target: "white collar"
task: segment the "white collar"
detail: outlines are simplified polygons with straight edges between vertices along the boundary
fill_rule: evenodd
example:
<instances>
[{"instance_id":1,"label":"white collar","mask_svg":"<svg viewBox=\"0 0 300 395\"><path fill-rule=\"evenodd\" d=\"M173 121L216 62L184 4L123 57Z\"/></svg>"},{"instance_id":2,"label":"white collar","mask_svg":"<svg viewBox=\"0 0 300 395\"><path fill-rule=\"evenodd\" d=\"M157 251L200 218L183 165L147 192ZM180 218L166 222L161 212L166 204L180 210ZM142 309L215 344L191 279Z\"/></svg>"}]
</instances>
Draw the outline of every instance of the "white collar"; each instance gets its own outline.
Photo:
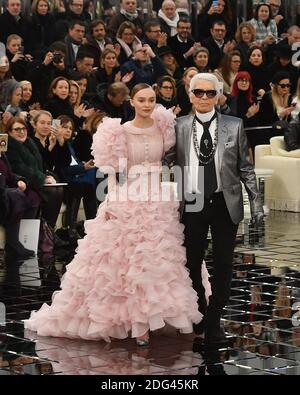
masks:
<instances>
[{"instance_id":1,"label":"white collar","mask_svg":"<svg viewBox=\"0 0 300 395\"><path fill-rule=\"evenodd\" d=\"M177 38L179 42L183 43L187 43L188 40L186 39L187 40L182 40L177 33Z\"/></svg>"},{"instance_id":2,"label":"white collar","mask_svg":"<svg viewBox=\"0 0 300 395\"><path fill-rule=\"evenodd\" d=\"M213 110L207 113L202 113L196 112L197 119L198 117L201 122L208 122L213 116L216 110L214 108Z\"/></svg>"}]
</instances>

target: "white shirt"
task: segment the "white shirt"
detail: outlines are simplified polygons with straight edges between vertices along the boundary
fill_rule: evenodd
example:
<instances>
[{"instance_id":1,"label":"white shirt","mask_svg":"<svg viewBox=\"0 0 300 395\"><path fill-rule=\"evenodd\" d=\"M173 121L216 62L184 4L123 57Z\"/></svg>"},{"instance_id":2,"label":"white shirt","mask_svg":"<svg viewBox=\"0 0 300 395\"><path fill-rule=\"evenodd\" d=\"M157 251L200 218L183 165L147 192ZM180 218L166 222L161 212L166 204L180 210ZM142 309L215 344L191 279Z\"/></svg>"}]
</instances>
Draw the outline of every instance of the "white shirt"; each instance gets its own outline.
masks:
<instances>
[{"instance_id":1,"label":"white shirt","mask_svg":"<svg viewBox=\"0 0 300 395\"><path fill-rule=\"evenodd\" d=\"M98 45L102 52L105 48L105 40L104 39L100 41L96 40L96 41Z\"/></svg>"},{"instance_id":2,"label":"white shirt","mask_svg":"<svg viewBox=\"0 0 300 395\"><path fill-rule=\"evenodd\" d=\"M202 188L198 186L198 182L199 160L194 149L193 136L193 132L191 135L191 140L189 158L189 165L187 175L187 193L199 193L203 192ZM220 192L221 190L220 169L218 153L220 152L217 144L215 155L214 157L215 163L217 181L218 189L214 192ZM215 108L211 112L203 114L196 112L197 116L201 122L208 122L213 116L215 112ZM202 125L198 122L196 122L197 135L197 139L200 147L200 143L203 133L203 129ZM211 124L209 130L211 135L212 141L214 141L217 122L215 118ZM204 179L204 172L203 174L203 181ZM199 168L203 170L203 167Z\"/></svg>"},{"instance_id":3,"label":"white shirt","mask_svg":"<svg viewBox=\"0 0 300 395\"><path fill-rule=\"evenodd\" d=\"M71 43L74 53L74 57L76 58L79 48L80 45L77 45L72 43L72 45Z\"/></svg>"}]
</instances>

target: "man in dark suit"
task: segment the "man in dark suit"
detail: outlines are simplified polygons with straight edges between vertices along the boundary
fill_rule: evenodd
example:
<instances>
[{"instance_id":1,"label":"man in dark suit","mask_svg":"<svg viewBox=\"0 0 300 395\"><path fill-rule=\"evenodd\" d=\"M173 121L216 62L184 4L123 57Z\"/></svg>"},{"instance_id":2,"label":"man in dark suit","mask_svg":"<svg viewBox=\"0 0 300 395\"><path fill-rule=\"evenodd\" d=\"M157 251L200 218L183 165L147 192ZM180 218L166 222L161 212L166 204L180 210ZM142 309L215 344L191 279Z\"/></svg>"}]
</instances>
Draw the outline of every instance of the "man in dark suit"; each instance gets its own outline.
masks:
<instances>
[{"instance_id":1,"label":"man in dark suit","mask_svg":"<svg viewBox=\"0 0 300 395\"><path fill-rule=\"evenodd\" d=\"M179 181L180 212L185 228L185 244L187 256L187 263L194 288L198 294L199 311L204 315L203 321L194 327L195 333L200 334L205 333L205 341L209 344L221 344L226 343L226 337L220 323L222 312L229 299L231 286L234 245L239 222L243 219L243 199L241 182L245 185L249 198L252 216L258 227L264 218L262 204L258 193L255 173L252 165L249 160L247 140L241 119L219 114L215 109L219 96L219 81L214 75L207 73L200 73L193 77L190 84L190 99L196 111L195 115L190 115L178 118L176 128L177 141L175 162L183 175L183 180ZM212 238L213 268L213 276L211 282L212 293L207 307L201 276L201 268L207 244L207 235L210 227Z\"/></svg>"},{"instance_id":2,"label":"man in dark suit","mask_svg":"<svg viewBox=\"0 0 300 395\"><path fill-rule=\"evenodd\" d=\"M197 46L199 47L202 45L199 43L195 43L195 40L191 36L191 21L187 18L181 18L177 24L177 33L175 36L168 38L168 45L171 49L176 60L182 70L193 65L193 56L194 50Z\"/></svg>"},{"instance_id":3,"label":"man in dark suit","mask_svg":"<svg viewBox=\"0 0 300 395\"><path fill-rule=\"evenodd\" d=\"M76 57L79 50L79 49L83 43L83 39L85 35L85 24L81 21L75 21L71 22L68 35L65 37L64 41L66 45L67 50L66 51L65 64L68 71L72 70L73 68L74 70Z\"/></svg>"},{"instance_id":4,"label":"man in dark suit","mask_svg":"<svg viewBox=\"0 0 300 395\"><path fill-rule=\"evenodd\" d=\"M207 39L202 42L203 46L207 48L209 52L209 67L212 71L219 67L219 65L225 53L229 52L229 51L233 50L236 44L234 41L230 42L225 39L227 31L225 23L221 21L214 22L210 31L212 35Z\"/></svg>"},{"instance_id":5,"label":"man in dark suit","mask_svg":"<svg viewBox=\"0 0 300 395\"><path fill-rule=\"evenodd\" d=\"M25 41L26 25L27 25L26 21L21 14L21 0L8 0L6 10L0 17L0 42L6 43L8 36L12 34L16 34L20 36Z\"/></svg>"},{"instance_id":6,"label":"man in dark suit","mask_svg":"<svg viewBox=\"0 0 300 395\"><path fill-rule=\"evenodd\" d=\"M101 20L99 19L95 19L91 24L91 35L87 35L87 40L86 47L88 48L89 52L93 54L94 62L94 67L100 67L100 58L102 53L105 48L106 45L112 42L107 36L106 33L106 27L105 23Z\"/></svg>"}]
</instances>

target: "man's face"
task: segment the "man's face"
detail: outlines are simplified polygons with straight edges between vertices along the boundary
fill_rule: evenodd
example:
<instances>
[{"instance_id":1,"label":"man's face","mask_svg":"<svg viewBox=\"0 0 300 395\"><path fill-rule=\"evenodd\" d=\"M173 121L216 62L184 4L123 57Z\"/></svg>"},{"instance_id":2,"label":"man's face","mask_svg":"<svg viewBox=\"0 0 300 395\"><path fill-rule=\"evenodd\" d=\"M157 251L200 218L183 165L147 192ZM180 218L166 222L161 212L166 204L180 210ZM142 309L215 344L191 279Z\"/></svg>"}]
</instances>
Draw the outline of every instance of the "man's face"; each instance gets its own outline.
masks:
<instances>
[{"instance_id":1,"label":"man's face","mask_svg":"<svg viewBox=\"0 0 300 395\"><path fill-rule=\"evenodd\" d=\"M134 13L136 10L136 0L122 0L122 2L121 4L123 9L128 12L130 13Z\"/></svg>"},{"instance_id":2,"label":"man's face","mask_svg":"<svg viewBox=\"0 0 300 395\"><path fill-rule=\"evenodd\" d=\"M93 32L92 34L95 39L99 41L101 41L105 38L106 34L105 28L102 24L98 24L93 28Z\"/></svg>"},{"instance_id":3,"label":"man's face","mask_svg":"<svg viewBox=\"0 0 300 395\"><path fill-rule=\"evenodd\" d=\"M176 9L176 8L175 4L171 1L169 2L167 2L162 8L163 13L168 17L166 18L173 19L175 17Z\"/></svg>"},{"instance_id":4,"label":"man's face","mask_svg":"<svg viewBox=\"0 0 300 395\"><path fill-rule=\"evenodd\" d=\"M196 96L192 91L189 96L191 102L195 108L196 111L200 113L207 113L213 110L218 101L218 95L212 98L207 97L207 94L204 94L201 98ZM193 90L214 91L215 89L214 83L210 81L203 80L199 80L196 84Z\"/></svg>"},{"instance_id":5,"label":"man's face","mask_svg":"<svg viewBox=\"0 0 300 395\"><path fill-rule=\"evenodd\" d=\"M223 41L226 35L226 29L225 25L221 24L215 24L213 28L211 30L211 34L214 40L219 41Z\"/></svg>"},{"instance_id":6,"label":"man's face","mask_svg":"<svg viewBox=\"0 0 300 395\"><path fill-rule=\"evenodd\" d=\"M181 39L186 40L191 33L191 24L189 23L184 22L180 22L177 28L177 30L178 34Z\"/></svg>"},{"instance_id":7,"label":"man's face","mask_svg":"<svg viewBox=\"0 0 300 395\"><path fill-rule=\"evenodd\" d=\"M296 43L299 43L300 41L300 32L296 31L293 31L291 35L289 36L288 37L288 41L290 46L291 46Z\"/></svg>"},{"instance_id":8,"label":"man's face","mask_svg":"<svg viewBox=\"0 0 300 395\"><path fill-rule=\"evenodd\" d=\"M69 34L72 39L79 43L81 43L83 38L85 34L85 29L83 26L76 24L75 23L74 27L69 29Z\"/></svg>"},{"instance_id":9,"label":"man's face","mask_svg":"<svg viewBox=\"0 0 300 395\"><path fill-rule=\"evenodd\" d=\"M134 58L139 61L142 62L147 62L149 60L149 56L145 48L140 45L138 46L137 46L134 54Z\"/></svg>"},{"instance_id":10,"label":"man's face","mask_svg":"<svg viewBox=\"0 0 300 395\"><path fill-rule=\"evenodd\" d=\"M69 5L71 11L76 14L79 15L81 15L83 11L83 0L73 0L72 4Z\"/></svg>"},{"instance_id":11,"label":"man's face","mask_svg":"<svg viewBox=\"0 0 300 395\"><path fill-rule=\"evenodd\" d=\"M277 15L279 12L279 11L281 4L281 0L269 0L268 2L267 0L267 5L268 3L271 7L272 12L273 16L273 17Z\"/></svg>"},{"instance_id":12,"label":"man's face","mask_svg":"<svg viewBox=\"0 0 300 395\"><path fill-rule=\"evenodd\" d=\"M94 59L93 58L85 57L84 59L76 61L76 67L79 72L85 74L89 74L92 72L94 63Z\"/></svg>"},{"instance_id":13,"label":"man's face","mask_svg":"<svg viewBox=\"0 0 300 395\"><path fill-rule=\"evenodd\" d=\"M21 1L19 0L8 0L7 9L12 16L19 16L19 15L21 11Z\"/></svg>"},{"instance_id":14,"label":"man's face","mask_svg":"<svg viewBox=\"0 0 300 395\"><path fill-rule=\"evenodd\" d=\"M149 39L155 42L157 42L160 35L161 31L160 25L155 25L157 26L151 26L151 31L145 33L148 38Z\"/></svg>"}]
</instances>

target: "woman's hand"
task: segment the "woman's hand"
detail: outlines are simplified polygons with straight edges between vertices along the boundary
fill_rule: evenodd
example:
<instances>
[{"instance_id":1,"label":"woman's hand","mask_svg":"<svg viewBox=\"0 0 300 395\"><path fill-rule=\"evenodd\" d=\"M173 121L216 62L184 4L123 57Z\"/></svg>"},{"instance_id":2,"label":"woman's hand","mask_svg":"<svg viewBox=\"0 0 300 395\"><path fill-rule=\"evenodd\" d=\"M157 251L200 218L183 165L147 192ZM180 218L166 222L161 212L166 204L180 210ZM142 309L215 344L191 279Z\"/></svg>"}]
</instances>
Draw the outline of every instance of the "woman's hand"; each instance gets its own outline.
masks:
<instances>
[{"instance_id":1,"label":"woman's hand","mask_svg":"<svg viewBox=\"0 0 300 395\"><path fill-rule=\"evenodd\" d=\"M181 109L179 105L175 105L177 106L174 106L171 108L174 114L177 115L180 113Z\"/></svg>"},{"instance_id":2,"label":"woman's hand","mask_svg":"<svg viewBox=\"0 0 300 395\"><path fill-rule=\"evenodd\" d=\"M259 89L261 90L258 90L257 94L258 92L258 96L263 97L265 94L266 93L264 89Z\"/></svg>"},{"instance_id":3,"label":"woman's hand","mask_svg":"<svg viewBox=\"0 0 300 395\"><path fill-rule=\"evenodd\" d=\"M84 164L84 168L86 171L91 169L94 168L95 164L94 166L94 160L92 159L87 162L83 162Z\"/></svg>"},{"instance_id":4,"label":"woman's hand","mask_svg":"<svg viewBox=\"0 0 300 395\"><path fill-rule=\"evenodd\" d=\"M53 136L53 142L55 137L55 143L58 142L60 146L63 146L64 144L64 130L61 126L57 127L55 127L51 126L51 136ZM50 141L50 138L49 139Z\"/></svg>"},{"instance_id":5,"label":"woman's hand","mask_svg":"<svg viewBox=\"0 0 300 395\"><path fill-rule=\"evenodd\" d=\"M57 141L56 136L51 130L51 133L49 137L49 142L48 151L50 151L51 152L55 146Z\"/></svg>"},{"instance_id":6,"label":"woman's hand","mask_svg":"<svg viewBox=\"0 0 300 395\"><path fill-rule=\"evenodd\" d=\"M73 111L75 116L79 118L81 118L82 117L84 112L86 109L86 105L82 104L81 105L74 107L74 111Z\"/></svg>"},{"instance_id":7,"label":"woman's hand","mask_svg":"<svg viewBox=\"0 0 300 395\"><path fill-rule=\"evenodd\" d=\"M260 108L260 104L258 103L253 103L249 108L246 115L249 119L250 118L257 114L259 112Z\"/></svg>"},{"instance_id":8,"label":"woman's hand","mask_svg":"<svg viewBox=\"0 0 300 395\"><path fill-rule=\"evenodd\" d=\"M126 84L126 83L130 82L134 75L134 71L132 71L130 72L125 74L121 79L122 82Z\"/></svg>"},{"instance_id":9,"label":"woman's hand","mask_svg":"<svg viewBox=\"0 0 300 395\"><path fill-rule=\"evenodd\" d=\"M290 106L290 107L285 108L283 111L278 114L279 118L283 119L288 117L295 108L294 106Z\"/></svg>"},{"instance_id":10,"label":"woman's hand","mask_svg":"<svg viewBox=\"0 0 300 395\"><path fill-rule=\"evenodd\" d=\"M120 71L116 73L115 77L114 82L120 82L121 80L121 72Z\"/></svg>"},{"instance_id":11,"label":"woman's hand","mask_svg":"<svg viewBox=\"0 0 300 395\"><path fill-rule=\"evenodd\" d=\"M21 180L17 182L18 189L23 192L25 191L27 187L25 182Z\"/></svg>"},{"instance_id":12,"label":"woman's hand","mask_svg":"<svg viewBox=\"0 0 300 395\"><path fill-rule=\"evenodd\" d=\"M2 117L2 121L3 125L6 125L11 118L13 117L11 113L7 112L4 112Z\"/></svg>"},{"instance_id":13,"label":"woman's hand","mask_svg":"<svg viewBox=\"0 0 300 395\"><path fill-rule=\"evenodd\" d=\"M16 62L24 59L25 57L21 52L17 52L11 60L11 63L16 63Z\"/></svg>"},{"instance_id":14,"label":"woman's hand","mask_svg":"<svg viewBox=\"0 0 300 395\"><path fill-rule=\"evenodd\" d=\"M221 94L219 95L218 104L221 106L225 105L226 101L227 103L227 97L223 94Z\"/></svg>"}]
</instances>

